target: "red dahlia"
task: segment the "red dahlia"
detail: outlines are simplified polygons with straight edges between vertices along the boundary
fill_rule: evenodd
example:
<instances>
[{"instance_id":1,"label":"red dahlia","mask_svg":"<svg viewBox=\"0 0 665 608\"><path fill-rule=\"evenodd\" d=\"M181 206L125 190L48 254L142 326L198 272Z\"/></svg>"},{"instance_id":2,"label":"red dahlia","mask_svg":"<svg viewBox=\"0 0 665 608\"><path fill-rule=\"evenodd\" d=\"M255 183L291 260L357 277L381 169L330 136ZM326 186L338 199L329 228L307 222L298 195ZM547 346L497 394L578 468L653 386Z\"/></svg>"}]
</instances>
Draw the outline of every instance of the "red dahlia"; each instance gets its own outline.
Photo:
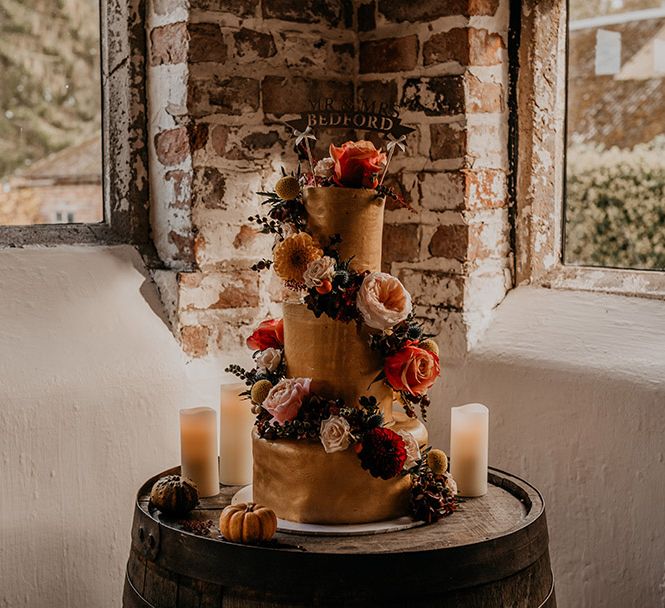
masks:
<instances>
[{"instance_id":1,"label":"red dahlia","mask_svg":"<svg viewBox=\"0 0 665 608\"><path fill-rule=\"evenodd\" d=\"M372 476L381 478L385 480L395 477L400 474L407 457L404 441L398 434L390 429L382 427L378 427L371 430L364 435L359 456L363 468L369 471Z\"/></svg>"}]
</instances>

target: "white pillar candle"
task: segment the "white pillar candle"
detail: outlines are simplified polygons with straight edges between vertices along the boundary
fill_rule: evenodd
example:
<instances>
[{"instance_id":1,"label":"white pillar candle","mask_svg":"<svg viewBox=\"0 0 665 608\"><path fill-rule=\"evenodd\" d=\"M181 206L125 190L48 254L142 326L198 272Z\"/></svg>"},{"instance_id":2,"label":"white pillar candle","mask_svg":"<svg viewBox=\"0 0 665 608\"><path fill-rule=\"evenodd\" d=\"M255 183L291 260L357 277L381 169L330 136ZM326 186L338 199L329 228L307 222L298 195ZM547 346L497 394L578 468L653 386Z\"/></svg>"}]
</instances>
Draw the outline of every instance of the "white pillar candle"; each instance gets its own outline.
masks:
<instances>
[{"instance_id":1,"label":"white pillar candle","mask_svg":"<svg viewBox=\"0 0 665 608\"><path fill-rule=\"evenodd\" d=\"M217 440L217 430L216 413L213 408L205 407L192 408L180 410L181 464L181 474L190 479L196 484L201 497L216 496L220 491L219 482Z\"/></svg>"},{"instance_id":2,"label":"white pillar candle","mask_svg":"<svg viewBox=\"0 0 665 608\"><path fill-rule=\"evenodd\" d=\"M221 483L227 485L246 485L251 483L252 479L253 460L252 453L252 432L256 416L251 412L251 400L239 394L247 390L247 386L242 384L222 384L221 389L220 414L220 450L219 473Z\"/></svg>"},{"instance_id":3,"label":"white pillar candle","mask_svg":"<svg viewBox=\"0 0 665 608\"><path fill-rule=\"evenodd\" d=\"M451 444L450 453L451 473L457 484L459 496L472 497L484 496L487 492L489 411L487 407L481 404L475 403L451 408Z\"/></svg>"}]
</instances>

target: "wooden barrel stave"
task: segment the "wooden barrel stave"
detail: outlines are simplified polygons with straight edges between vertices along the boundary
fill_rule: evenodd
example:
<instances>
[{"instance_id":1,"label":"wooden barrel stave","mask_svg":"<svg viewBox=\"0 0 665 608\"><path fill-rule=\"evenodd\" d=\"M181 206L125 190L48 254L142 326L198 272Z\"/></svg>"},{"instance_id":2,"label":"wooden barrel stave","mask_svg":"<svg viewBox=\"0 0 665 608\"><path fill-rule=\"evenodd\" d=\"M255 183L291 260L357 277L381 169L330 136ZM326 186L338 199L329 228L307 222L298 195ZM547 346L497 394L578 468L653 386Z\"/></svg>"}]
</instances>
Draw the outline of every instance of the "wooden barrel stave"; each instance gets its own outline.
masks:
<instances>
[{"instance_id":1,"label":"wooden barrel stave","mask_svg":"<svg viewBox=\"0 0 665 608\"><path fill-rule=\"evenodd\" d=\"M471 545L446 543L446 528L452 534L451 522L458 518L458 528L463 526L464 510L436 525L379 537L354 537L331 539L278 535L281 546L274 548L243 546L190 534L159 521L158 513L150 513L146 497L155 477L142 487L136 507L126 588L123 605L128 608L149 606L183 608L214 606L226 608L264 608L310 606L390 606L484 608L511 606L518 608L555 607L544 506L538 492L522 481L497 471L490 476L492 484L517 498L514 505L523 505L523 516L517 514L520 525ZM195 514L197 518L215 520L234 492L234 488L225 488L223 497L206 501ZM467 502L477 511L482 501ZM295 548L301 541L307 545L305 552ZM489 520L497 515L489 510L486 515Z\"/></svg>"}]
</instances>

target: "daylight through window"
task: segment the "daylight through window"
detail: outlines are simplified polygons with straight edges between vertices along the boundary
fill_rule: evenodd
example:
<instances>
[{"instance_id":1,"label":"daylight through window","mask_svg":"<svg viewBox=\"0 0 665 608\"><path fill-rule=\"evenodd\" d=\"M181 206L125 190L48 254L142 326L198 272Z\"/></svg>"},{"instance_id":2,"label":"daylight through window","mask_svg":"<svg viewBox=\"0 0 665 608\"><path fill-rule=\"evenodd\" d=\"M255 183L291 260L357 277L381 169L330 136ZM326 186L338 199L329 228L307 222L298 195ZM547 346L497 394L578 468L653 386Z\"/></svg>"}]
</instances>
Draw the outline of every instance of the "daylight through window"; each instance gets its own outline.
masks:
<instances>
[{"instance_id":1,"label":"daylight through window","mask_svg":"<svg viewBox=\"0 0 665 608\"><path fill-rule=\"evenodd\" d=\"M70 223L93 223L103 221L99 7L98 0L0 0L0 73L2 77L0 88L0 224L11 225Z\"/></svg>"},{"instance_id":2,"label":"daylight through window","mask_svg":"<svg viewBox=\"0 0 665 608\"><path fill-rule=\"evenodd\" d=\"M565 205L566 213L564 257L567 264L646 269L665 269L665 2L650 0L570 0L568 71L566 193Z\"/></svg>"}]
</instances>

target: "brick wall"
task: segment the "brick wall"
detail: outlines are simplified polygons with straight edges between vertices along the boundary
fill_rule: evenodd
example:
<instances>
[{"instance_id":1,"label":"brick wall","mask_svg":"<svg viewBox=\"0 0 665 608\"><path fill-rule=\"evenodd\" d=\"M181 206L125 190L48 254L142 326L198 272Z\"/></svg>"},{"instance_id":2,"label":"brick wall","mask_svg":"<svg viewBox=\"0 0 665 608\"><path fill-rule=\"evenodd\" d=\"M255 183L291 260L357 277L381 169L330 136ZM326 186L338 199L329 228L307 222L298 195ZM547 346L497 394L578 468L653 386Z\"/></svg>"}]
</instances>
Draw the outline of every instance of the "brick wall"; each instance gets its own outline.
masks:
<instances>
[{"instance_id":1,"label":"brick wall","mask_svg":"<svg viewBox=\"0 0 665 608\"><path fill-rule=\"evenodd\" d=\"M417 313L442 335L442 344L449 356L460 356L505 292L509 256L506 203L507 133L506 94L507 68L506 42L507 0L454 2L382 0L349 2L277 0L152 0L149 18L149 67L151 215L155 244L166 269L155 273L175 331L189 355L200 356L237 349L250 326L269 312L277 313L270 276L254 274L248 267L269 252L271 239L256 232L245 219L258 210L256 191L273 186L281 166L296 167L293 139L281 121L291 113L305 111L317 97L397 103L403 107L403 120L416 129L409 137L407 153L396 157L391 166L392 180L412 202L416 212L390 208L385 219L384 266L403 280L418 302ZM317 150L324 151L328 143L367 134L318 132Z\"/></svg>"}]
</instances>

